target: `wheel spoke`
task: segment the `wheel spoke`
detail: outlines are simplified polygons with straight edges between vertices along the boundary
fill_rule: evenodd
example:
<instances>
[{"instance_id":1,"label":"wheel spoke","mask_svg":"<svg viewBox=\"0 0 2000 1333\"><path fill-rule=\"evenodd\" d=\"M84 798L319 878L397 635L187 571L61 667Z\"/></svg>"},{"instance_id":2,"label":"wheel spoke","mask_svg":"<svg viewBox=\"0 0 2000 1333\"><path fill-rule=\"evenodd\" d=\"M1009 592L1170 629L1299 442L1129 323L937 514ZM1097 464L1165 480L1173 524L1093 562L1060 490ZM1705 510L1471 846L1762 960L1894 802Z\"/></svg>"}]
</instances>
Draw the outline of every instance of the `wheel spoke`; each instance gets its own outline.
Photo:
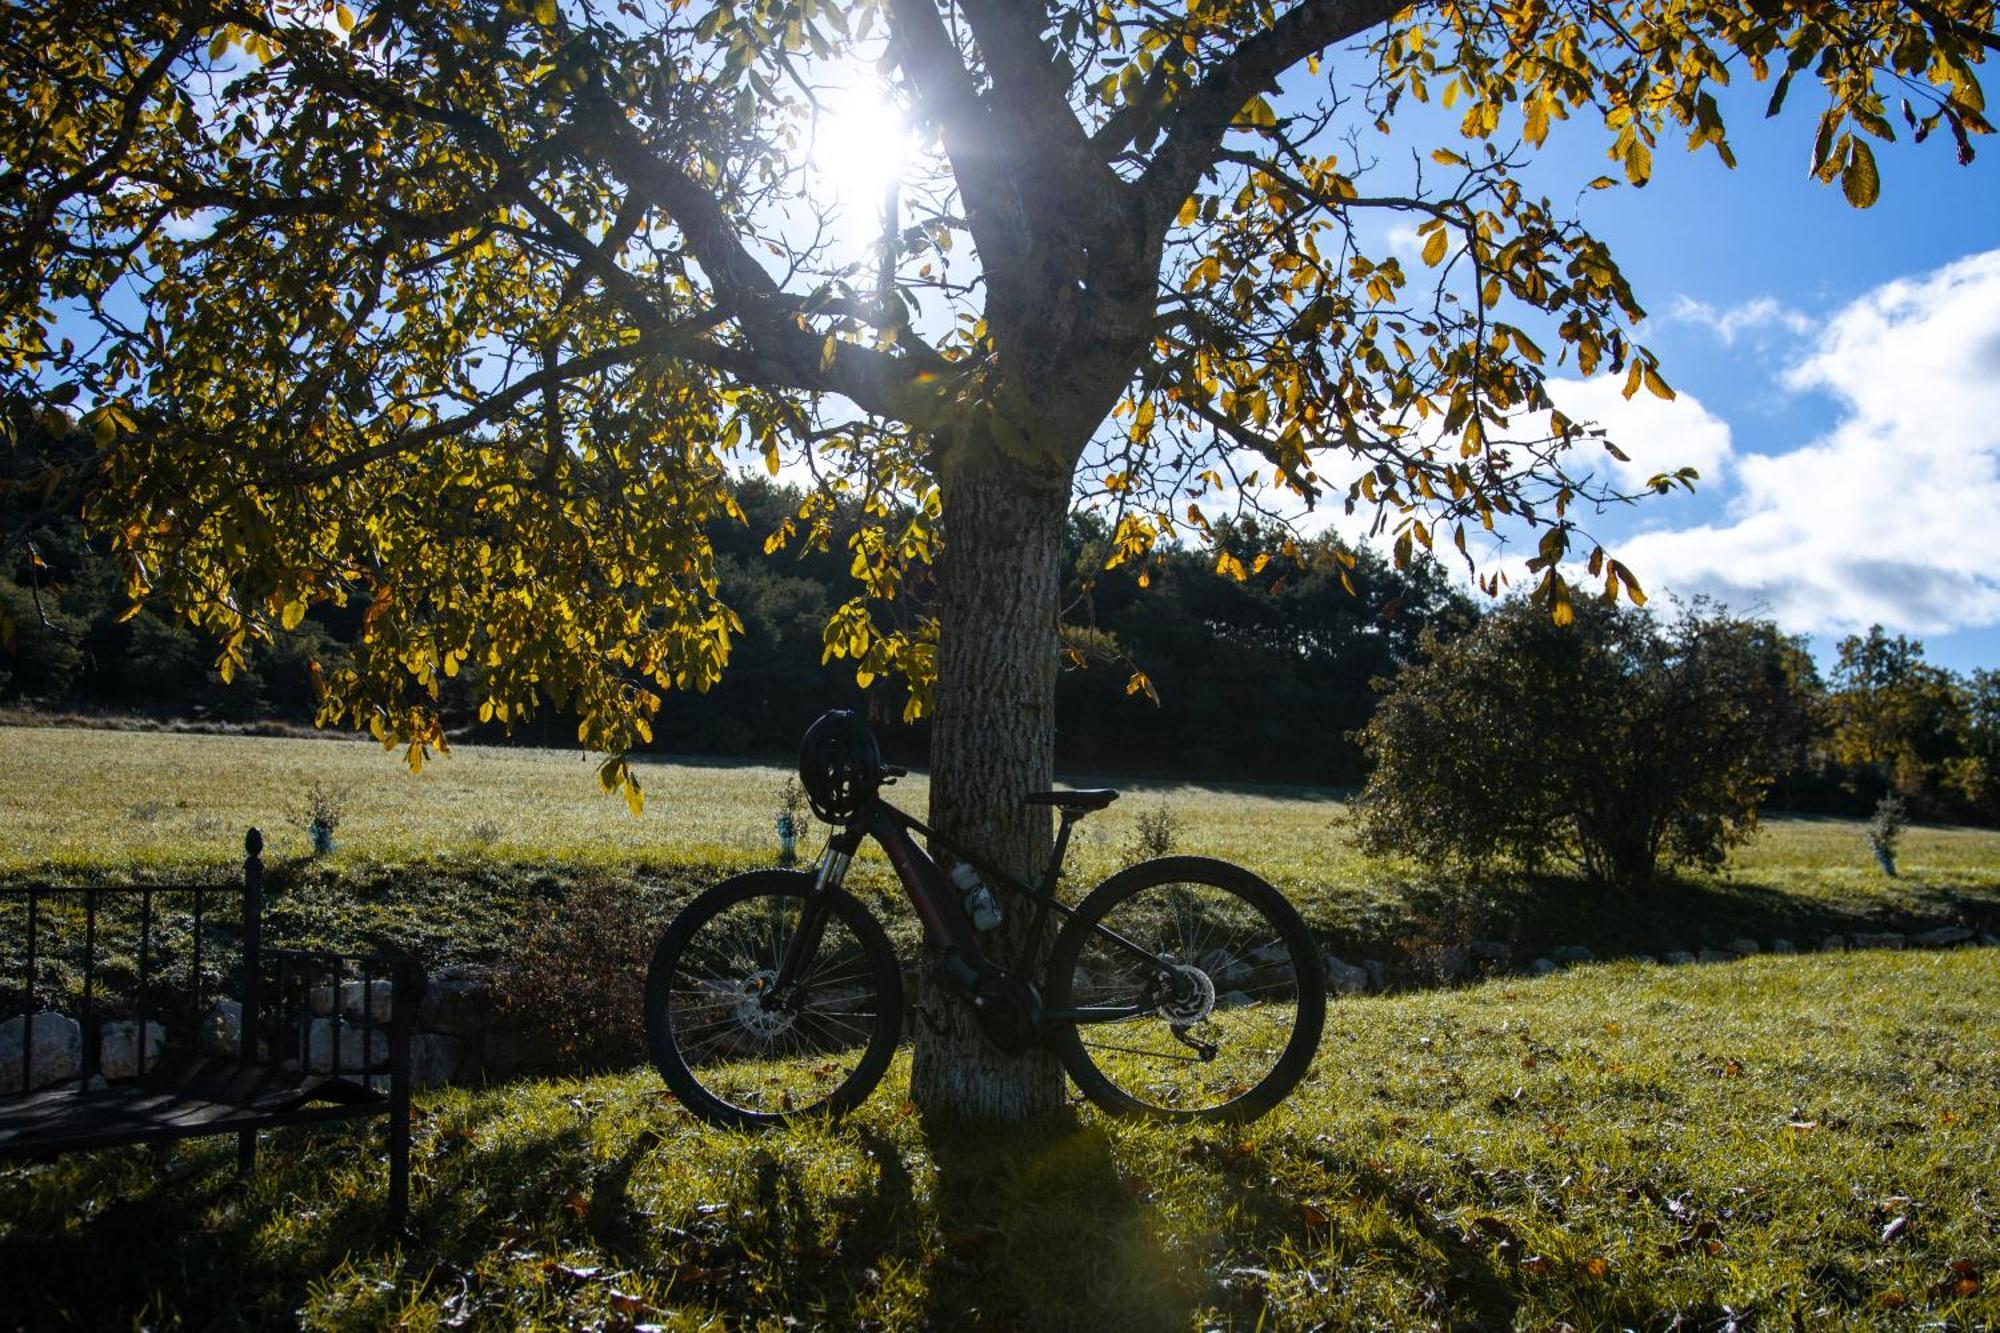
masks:
<instances>
[{"instance_id":1,"label":"wheel spoke","mask_svg":"<svg viewBox=\"0 0 2000 1333\"><path fill-rule=\"evenodd\" d=\"M1302 985L1301 969L1316 966L1316 956L1286 942L1291 912L1279 899L1272 908L1222 882L1162 879L1116 894L1085 923L1066 960L1070 1007L1135 1006L1144 1011L1132 1018L1077 1029L1077 1046L1094 1074L1122 1096L1146 1108L1180 1113L1216 1113L1279 1076L1287 1089L1303 1067L1281 1069L1302 1019L1297 1003L1306 996L1323 1003L1318 987ZM1143 949L1161 959L1158 968L1133 956L1127 944ZM1170 1036L1174 1026L1209 1053ZM1307 1021L1315 1038L1321 1021L1316 1008ZM1265 887L1263 902L1276 899Z\"/></svg>"},{"instance_id":2,"label":"wheel spoke","mask_svg":"<svg viewBox=\"0 0 2000 1333\"><path fill-rule=\"evenodd\" d=\"M692 1080L700 1092L738 1118L766 1119L810 1110L836 1096L864 1075L872 1084L900 1022L896 966L878 929L863 937L845 915L854 905L830 907L815 950L795 984L780 993L775 980L797 930L804 903L799 891L729 889L726 885L695 901L668 931L678 950L655 965L669 969L650 985L648 1020L663 1073ZM691 1108L721 1120L722 1115L684 1097Z\"/></svg>"}]
</instances>

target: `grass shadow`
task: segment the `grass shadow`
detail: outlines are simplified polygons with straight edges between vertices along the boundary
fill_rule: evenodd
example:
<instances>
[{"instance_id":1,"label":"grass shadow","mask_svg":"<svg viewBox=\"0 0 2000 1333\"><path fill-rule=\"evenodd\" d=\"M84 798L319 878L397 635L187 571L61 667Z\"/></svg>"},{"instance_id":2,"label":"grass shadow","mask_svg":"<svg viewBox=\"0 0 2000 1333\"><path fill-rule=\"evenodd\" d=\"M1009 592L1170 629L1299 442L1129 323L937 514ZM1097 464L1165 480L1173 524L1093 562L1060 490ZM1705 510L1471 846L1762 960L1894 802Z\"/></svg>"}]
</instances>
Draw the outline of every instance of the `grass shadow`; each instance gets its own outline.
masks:
<instances>
[{"instance_id":1,"label":"grass shadow","mask_svg":"<svg viewBox=\"0 0 2000 1333\"><path fill-rule=\"evenodd\" d=\"M1061 1122L1008 1129L926 1123L934 1170L937 1236L925 1309L927 1325L940 1328L1144 1330L1187 1327L1199 1291L1186 1265L1163 1246L1151 1210L1121 1172L1105 1131Z\"/></svg>"}]
</instances>

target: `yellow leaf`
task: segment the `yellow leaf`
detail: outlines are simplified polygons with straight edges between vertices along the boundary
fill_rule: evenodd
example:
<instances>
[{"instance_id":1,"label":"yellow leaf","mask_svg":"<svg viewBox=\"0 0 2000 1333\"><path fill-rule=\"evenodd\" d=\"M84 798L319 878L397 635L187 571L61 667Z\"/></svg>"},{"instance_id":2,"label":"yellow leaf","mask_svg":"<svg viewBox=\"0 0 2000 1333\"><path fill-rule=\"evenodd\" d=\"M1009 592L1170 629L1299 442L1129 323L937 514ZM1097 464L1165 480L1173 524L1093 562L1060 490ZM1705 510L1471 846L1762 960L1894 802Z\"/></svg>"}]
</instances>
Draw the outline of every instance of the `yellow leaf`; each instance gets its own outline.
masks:
<instances>
[{"instance_id":1,"label":"yellow leaf","mask_svg":"<svg viewBox=\"0 0 2000 1333\"><path fill-rule=\"evenodd\" d=\"M1422 253L1423 262L1429 266L1436 266L1444 259L1448 246L1446 229L1441 225L1430 233Z\"/></svg>"},{"instance_id":2,"label":"yellow leaf","mask_svg":"<svg viewBox=\"0 0 2000 1333\"><path fill-rule=\"evenodd\" d=\"M1868 208L1876 202L1879 196L1879 178L1872 150L1866 142L1857 135L1850 139L1849 154L1842 175L1842 188L1847 201L1856 208Z\"/></svg>"},{"instance_id":3,"label":"yellow leaf","mask_svg":"<svg viewBox=\"0 0 2000 1333\"><path fill-rule=\"evenodd\" d=\"M1623 158L1627 179L1636 185L1643 186L1650 178L1652 163L1651 150L1642 138L1635 133L1628 143Z\"/></svg>"}]
</instances>

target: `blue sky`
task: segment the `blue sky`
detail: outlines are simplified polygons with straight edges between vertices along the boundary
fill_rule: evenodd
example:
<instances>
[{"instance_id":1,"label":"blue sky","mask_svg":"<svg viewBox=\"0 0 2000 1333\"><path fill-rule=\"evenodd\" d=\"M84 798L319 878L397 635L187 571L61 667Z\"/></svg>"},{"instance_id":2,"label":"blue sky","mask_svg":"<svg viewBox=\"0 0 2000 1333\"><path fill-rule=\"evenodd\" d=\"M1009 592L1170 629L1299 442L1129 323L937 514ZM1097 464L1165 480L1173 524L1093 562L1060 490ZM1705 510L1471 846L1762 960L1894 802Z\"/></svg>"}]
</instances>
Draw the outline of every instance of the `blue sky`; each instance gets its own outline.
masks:
<instances>
[{"instance_id":1,"label":"blue sky","mask_svg":"<svg viewBox=\"0 0 2000 1333\"><path fill-rule=\"evenodd\" d=\"M1686 462L1702 469L1700 488L1594 517L1590 527L1634 566L1650 592L1715 593L1737 610L1755 610L1813 638L1824 663L1838 637L1876 623L1922 638L1931 660L1960 670L2000 663L2000 145L1986 139L1974 165L1958 167L1948 136L1878 147L1884 195L1872 210L1856 210L1804 170L1819 104L1814 87L1799 86L1779 119L1762 118L1766 86L1736 88L1724 104L1738 168L1662 143L1650 184L1589 193L1580 204L1584 221L1611 246L1650 315L1639 336L1659 354L1678 400L1622 399L1609 384L1552 384L1566 412L1598 419L1635 459L1635 475ZM1601 125L1559 124L1525 182L1561 202L1598 174L1614 174ZM1404 118L1389 143L1424 148L1456 136L1435 114Z\"/></svg>"}]
</instances>

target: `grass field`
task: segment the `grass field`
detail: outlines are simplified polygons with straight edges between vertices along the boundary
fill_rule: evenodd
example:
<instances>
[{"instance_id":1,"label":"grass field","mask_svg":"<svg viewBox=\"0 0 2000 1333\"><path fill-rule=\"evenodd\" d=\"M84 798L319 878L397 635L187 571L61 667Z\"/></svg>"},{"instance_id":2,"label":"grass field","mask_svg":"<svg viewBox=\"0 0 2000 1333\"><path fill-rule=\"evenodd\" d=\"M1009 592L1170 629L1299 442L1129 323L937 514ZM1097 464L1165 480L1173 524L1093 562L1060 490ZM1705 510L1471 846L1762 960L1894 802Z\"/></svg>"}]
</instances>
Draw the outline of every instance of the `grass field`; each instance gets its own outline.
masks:
<instances>
[{"instance_id":1,"label":"grass field","mask_svg":"<svg viewBox=\"0 0 2000 1333\"><path fill-rule=\"evenodd\" d=\"M2000 1320L2000 977L1989 951L1754 959L1699 969L1617 964L1451 992L1338 1001L1312 1078L1279 1111L1242 1131L1110 1122L1083 1108L1072 1125L997 1136L927 1127L901 1100L901 1070L848 1122L757 1137L705 1130L673 1106L651 1072L436 1093L422 1101L413 1228L402 1240L379 1231L384 1174L371 1137L338 1130L275 1135L251 1186L234 1185L227 1142L108 1152L0 1172L0 1325L405 1328L916 1328L1111 1329L1372 1327L1683 1328L1989 1327Z\"/></svg>"},{"instance_id":2,"label":"grass field","mask_svg":"<svg viewBox=\"0 0 2000 1333\"><path fill-rule=\"evenodd\" d=\"M772 827L787 771L774 766L701 762L641 764L648 800L641 817L598 789L589 760L572 751L462 747L414 775L372 743L0 726L0 882L225 872L240 856L242 830L256 824L270 836L274 883L311 882L311 905L334 943L357 937L424 950L448 930L460 955L490 954L530 882L538 902L577 880L666 883L669 898L732 869L770 863L776 851ZM1330 945L1376 958L1417 953L1440 941L1490 935L1530 950L1579 941L1604 954L1695 949L1746 934L1758 940L1961 920L2000 924L2000 832L1918 826L1905 835L1902 877L1889 881L1877 869L1853 821L1773 818L1720 876L1696 876L1626 893L1580 892L1570 880L1440 883L1394 861L1369 860L1353 846L1339 792L1127 782L1124 800L1082 823L1070 862L1073 883L1087 885L1130 859L1139 816L1167 807L1180 822L1174 848L1240 861L1284 888ZM307 865L305 832L290 823L315 781L334 794L345 811L333 859ZM920 774L890 790L908 810L923 810L927 785ZM885 888L889 875L871 846L862 876Z\"/></svg>"}]
</instances>

